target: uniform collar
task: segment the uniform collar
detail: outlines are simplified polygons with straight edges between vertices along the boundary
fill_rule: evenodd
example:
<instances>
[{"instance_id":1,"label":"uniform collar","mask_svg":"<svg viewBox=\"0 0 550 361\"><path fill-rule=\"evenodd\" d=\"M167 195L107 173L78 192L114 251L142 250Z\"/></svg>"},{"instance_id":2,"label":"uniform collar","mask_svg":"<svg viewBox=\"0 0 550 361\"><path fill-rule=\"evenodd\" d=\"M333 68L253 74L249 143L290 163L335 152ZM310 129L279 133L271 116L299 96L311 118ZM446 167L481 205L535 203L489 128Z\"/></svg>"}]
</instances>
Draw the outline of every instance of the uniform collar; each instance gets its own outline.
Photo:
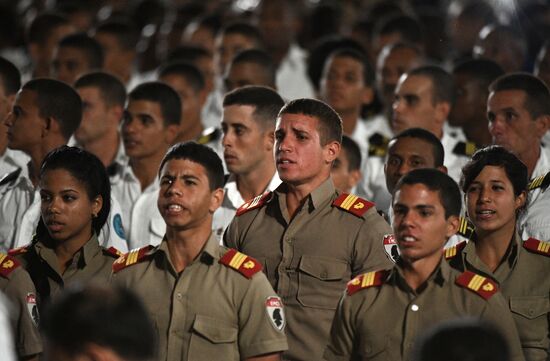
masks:
<instances>
[{"instance_id":1,"label":"uniform collar","mask_svg":"<svg viewBox=\"0 0 550 361\"><path fill-rule=\"evenodd\" d=\"M447 282L452 281L451 277L452 271L446 260L442 257L439 264L429 277L422 288L424 291L431 283L435 283L436 285L443 286ZM410 290L410 286L406 282L402 273L402 269L399 260L389 274L388 280L393 283L405 289Z\"/></svg>"},{"instance_id":2,"label":"uniform collar","mask_svg":"<svg viewBox=\"0 0 550 361\"><path fill-rule=\"evenodd\" d=\"M227 201L236 209L240 207L244 202L249 200L243 199L237 188L236 176L234 174L230 174L226 183L224 187L225 192L224 199L224 203L227 204ZM266 191L272 191L276 189L281 183L280 179L277 172L275 172L266 189L262 193Z\"/></svg>"},{"instance_id":3,"label":"uniform collar","mask_svg":"<svg viewBox=\"0 0 550 361\"><path fill-rule=\"evenodd\" d=\"M304 205L304 209L307 203L307 208L310 213L314 210L321 206L326 201L332 197L336 191L332 180L329 176L328 179L315 189L307 196ZM283 183L273 192L276 193L279 200L279 204L281 209L286 209L286 199L287 187L285 183Z\"/></svg>"},{"instance_id":4,"label":"uniform collar","mask_svg":"<svg viewBox=\"0 0 550 361\"><path fill-rule=\"evenodd\" d=\"M71 263L76 265L79 268L84 268L97 254L101 252L101 247L99 244L96 234L94 233L91 238L87 241L83 247L76 252ZM39 239L34 245L37 254L49 264L53 268L59 273L57 258L54 249L48 246Z\"/></svg>"},{"instance_id":5,"label":"uniform collar","mask_svg":"<svg viewBox=\"0 0 550 361\"><path fill-rule=\"evenodd\" d=\"M541 146L540 149L540 154L532 174L531 179L533 179L539 176L542 176L546 174L550 171L550 150L547 148Z\"/></svg>"},{"instance_id":6,"label":"uniform collar","mask_svg":"<svg viewBox=\"0 0 550 361\"><path fill-rule=\"evenodd\" d=\"M520 250L523 242L519 234L516 230L510 246L506 252L504 256L504 261L497 268L496 272L498 272L502 265L506 263L509 269L513 268L517 262ZM476 268L485 273L491 274L491 273L486 266L477 255L475 247L475 240L470 240L466 245L462 252L463 254L463 259Z\"/></svg>"},{"instance_id":7,"label":"uniform collar","mask_svg":"<svg viewBox=\"0 0 550 361\"><path fill-rule=\"evenodd\" d=\"M187 266L187 268L198 261L210 265L220 258L219 249L220 248L218 239L212 231L209 237L202 249L197 256L193 262ZM162 241L158 247L151 250L148 254L154 254L160 251L164 256L166 260L170 266L172 270L175 270L170 257L170 252L168 246L166 237L164 237Z\"/></svg>"}]
</instances>

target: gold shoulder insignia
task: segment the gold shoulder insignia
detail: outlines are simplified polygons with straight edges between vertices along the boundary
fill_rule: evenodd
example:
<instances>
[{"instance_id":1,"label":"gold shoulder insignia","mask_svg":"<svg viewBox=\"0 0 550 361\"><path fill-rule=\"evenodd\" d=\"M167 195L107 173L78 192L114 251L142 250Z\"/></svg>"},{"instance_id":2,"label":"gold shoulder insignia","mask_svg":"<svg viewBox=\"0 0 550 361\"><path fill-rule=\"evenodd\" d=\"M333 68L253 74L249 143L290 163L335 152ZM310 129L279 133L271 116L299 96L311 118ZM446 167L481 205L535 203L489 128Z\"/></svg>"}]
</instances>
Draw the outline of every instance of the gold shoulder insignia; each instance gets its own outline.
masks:
<instances>
[{"instance_id":1,"label":"gold shoulder insignia","mask_svg":"<svg viewBox=\"0 0 550 361\"><path fill-rule=\"evenodd\" d=\"M359 217L363 216L364 213L369 209L375 206L375 204L352 194L343 193L337 197L332 204L332 205L349 212Z\"/></svg>"},{"instance_id":2,"label":"gold shoulder insignia","mask_svg":"<svg viewBox=\"0 0 550 361\"><path fill-rule=\"evenodd\" d=\"M529 191L539 188L540 188L544 191L547 189L550 184L550 172L547 173L547 174L537 177L530 181L528 188Z\"/></svg>"},{"instance_id":3,"label":"gold shoulder insignia","mask_svg":"<svg viewBox=\"0 0 550 361\"><path fill-rule=\"evenodd\" d=\"M113 272L115 273L129 266L137 263L147 258L147 253L155 247L149 245L144 247L134 249L127 253L122 255L113 263L112 268Z\"/></svg>"},{"instance_id":4,"label":"gold shoulder insignia","mask_svg":"<svg viewBox=\"0 0 550 361\"><path fill-rule=\"evenodd\" d=\"M239 252L234 249L230 249L220 258L219 263L229 267L236 270L247 278L251 278L255 274L262 270L262 266L258 261L251 257Z\"/></svg>"},{"instance_id":5,"label":"gold shoulder insignia","mask_svg":"<svg viewBox=\"0 0 550 361\"><path fill-rule=\"evenodd\" d=\"M457 277L455 281L456 284L462 287L467 288L486 300L498 292L498 285L494 281L490 279L469 271L466 271Z\"/></svg>"},{"instance_id":6,"label":"gold shoulder insignia","mask_svg":"<svg viewBox=\"0 0 550 361\"><path fill-rule=\"evenodd\" d=\"M347 294L350 296L360 290L368 288L382 285L387 275L388 271L384 270L375 271L359 275L354 278L347 283Z\"/></svg>"},{"instance_id":7,"label":"gold shoulder insignia","mask_svg":"<svg viewBox=\"0 0 550 361\"><path fill-rule=\"evenodd\" d=\"M114 247L110 247L108 248L102 248L105 253L112 256L116 258L118 258L124 254Z\"/></svg>"},{"instance_id":8,"label":"gold shoulder insignia","mask_svg":"<svg viewBox=\"0 0 550 361\"><path fill-rule=\"evenodd\" d=\"M219 128L213 127L209 127L203 131L201 135L196 141L198 143L204 145L208 143L216 140L220 138L221 134L221 130Z\"/></svg>"},{"instance_id":9,"label":"gold shoulder insignia","mask_svg":"<svg viewBox=\"0 0 550 361\"><path fill-rule=\"evenodd\" d=\"M478 148L477 147L475 143L471 142L464 142L462 141L457 143L453 149L453 153L459 155L470 157L476 152Z\"/></svg>"},{"instance_id":10,"label":"gold shoulder insignia","mask_svg":"<svg viewBox=\"0 0 550 361\"><path fill-rule=\"evenodd\" d=\"M272 193L273 192L265 192L265 193L254 198L253 199L246 202L237 209L236 214L236 216L239 216L249 211L254 209L259 208L269 201L271 197Z\"/></svg>"},{"instance_id":11,"label":"gold shoulder insignia","mask_svg":"<svg viewBox=\"0 0 550 361\"><path fill-rule=\"evenodd\" d=\"M445 255L445 259L448 260L453 258L463 250L467 243L468 242L464 241L459 243L454 246L444 250Z\"/></svg>"},{"instance_id":12,"label":"gold shoulder insignia","mask_svg":"<svg viewBox=\"0 0 550 361\"><path fill-rule=\"evenodd\" d=\"M460 223L459 228L457 232L457 234L467 239L471 239L475 232L475 226L468 219L464 217L460 217Z\"/></svg>"},{"instance_id":13,"label":"gold shoulder insignia","mask_svg":"<svg viewBox=\"0 0 550 361\"><path fill-rule=\"evenodd\" d=\"M9 255L3 254L5 253L0 253L0 275L6 278L8 278L9 274L18 267L20 266L20 263L14 258Z\"/></svg>"},{"instance_id":14,"label":"gold shoulder insignia","mask_svg":"<svg viewBox=\"0 0 550 361\"><path fill-rule=\"evenodd\" d=\"M8 255L13 256L21 255L22 254L27 253L29 249L31 246L31 244L27 244L29 245L22 246L8 251Z\"/></svg>"},{"instance_id":15,"label":"gold shoulder insignia","mask_svg":"<svg viewBox=\"0 0 550 361\"><path fill-rule=\"evenodd\" d=\"M528 250L534 253L542 254L543 255L550 256L550 242L546 242L533 238L529 238L529 239L523 242L523 247Z\"/></svg>"},{"instance_id":16,"label":"gold shoulder insignia","mask_svg":"<svg viewBox=\"0 0 550 361\"><path fill-rule=\"evenodd\" d=\"M385 157L390 139L386 137L379 133L375 133L368 138L369 144L368 155L371 156Z\"/></svg>"}]
</instances>

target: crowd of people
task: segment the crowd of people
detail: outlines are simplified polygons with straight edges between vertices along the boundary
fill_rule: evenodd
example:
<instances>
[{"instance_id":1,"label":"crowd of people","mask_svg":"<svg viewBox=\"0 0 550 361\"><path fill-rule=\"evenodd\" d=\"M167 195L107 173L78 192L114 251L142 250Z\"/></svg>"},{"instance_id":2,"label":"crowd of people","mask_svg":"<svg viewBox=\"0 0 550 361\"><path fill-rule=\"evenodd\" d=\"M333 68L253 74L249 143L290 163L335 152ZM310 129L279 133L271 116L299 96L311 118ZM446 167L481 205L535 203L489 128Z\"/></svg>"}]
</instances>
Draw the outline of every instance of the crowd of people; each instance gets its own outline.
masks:
<instances>
[{"instance_id":1,"label":"crowd of people","mask_svg":"<svg viewBox=\"0 0 550 361\"><path fill-rule=\"evenodd\" d=\"M550 30L550 4L533 0L521 4L476 0L311 1L307 0L109 0L95 1L55 0L0 3L0 10L0 186L0 360L192 361L196 360L303 361L329 360L416 361L455 360L544 361L550 359L550 46L545 41Z\"/></svg>"}]
</instances>

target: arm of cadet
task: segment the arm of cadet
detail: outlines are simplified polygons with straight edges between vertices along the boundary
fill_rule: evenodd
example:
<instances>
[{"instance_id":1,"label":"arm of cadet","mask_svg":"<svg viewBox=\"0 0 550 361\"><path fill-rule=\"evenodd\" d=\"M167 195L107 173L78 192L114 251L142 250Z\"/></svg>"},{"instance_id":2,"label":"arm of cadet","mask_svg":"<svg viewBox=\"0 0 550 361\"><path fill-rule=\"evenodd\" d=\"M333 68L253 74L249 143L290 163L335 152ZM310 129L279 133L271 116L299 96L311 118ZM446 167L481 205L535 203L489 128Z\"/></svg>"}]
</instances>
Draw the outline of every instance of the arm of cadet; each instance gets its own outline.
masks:
<instances>
[{"instance_id":1,"label":"arm of cadet","mask_svg":"<svg viewBox=\"0 0 550 361\"><path fill-rule=\"evenodd\" d=\"M281 353L279 352L275 353L272 353L264 355L257 356L244 359L246 360L244 361L280 361L281 359Z\"/></svg>"},{"instance_id":2,"label":"arm of cadet","mask_svg":"<svg viewBox=\"0 0 550 361\"><path fill-rule=\"evenodd\" d=\"M362 273L370 271L374 271L393 267L393 264L385 254L383 242L384 236L393 232L388 224L377 212L375 208L371 208L367 212L365 221L360 228L354 244L352 268L352 278Z\"/></svg>"},{"instance_id":3,"label":"arm of cadet","mask_svg":"<svg viewBox=\"0 0 550 361\"><path fill-rule=\"evenodd\" d=\"M231 248L238 249L237 245L238 229L238 222L237 217L234 217L230 224L229 225L225 230L223 236L223 243L225 247Z\"/></svg>"}]
</instances>

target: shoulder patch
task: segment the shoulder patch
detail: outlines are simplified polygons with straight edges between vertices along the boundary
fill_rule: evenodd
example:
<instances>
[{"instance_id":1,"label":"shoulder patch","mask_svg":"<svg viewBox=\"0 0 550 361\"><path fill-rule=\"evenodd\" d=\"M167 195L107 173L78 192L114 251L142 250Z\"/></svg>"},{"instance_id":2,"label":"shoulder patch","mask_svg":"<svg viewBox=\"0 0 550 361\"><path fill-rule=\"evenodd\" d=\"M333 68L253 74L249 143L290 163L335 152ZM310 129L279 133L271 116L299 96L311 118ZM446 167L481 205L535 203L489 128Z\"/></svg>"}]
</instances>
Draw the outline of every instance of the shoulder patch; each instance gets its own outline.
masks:
<instances>
[{"instance_id":1,"label":"shoulder patch","mask_svg":"<svg viewBox=\"0 0 550 361\"><path fill-rule=\"evenodd\" d=\"M11 172L4 175L0 180L0 186L6 185L12 182L17 179L22 170L21 168L17 168L17 169Z\"/></svg>"},{"instance_id":2,"label":"shoulder patch","mask_svg":"<svg viewBox=\"0 0 550 361\"><path fill-rule=\"evenodd\" d=\"M253 199L246 202L237 209L236 214L236 216L239 216L249 211L254 209L259 208L265 204L266 202L270 200L272 193L273 192L265 192L265 193L254 198Z\"/></svg>"},{"instance_id":3,"label":"shoulder patch","mask_svg":"<svg viewBox=\"0 0 550 361\"><path fill-rule=\"evenodd\" d=\"M400 256L400 252L396 242L394 234L386 234L383 238L383 244L386 255L393 263L397 262Z\"/></svg>"},{"instance_id":4,"label":"shoulder patch","mask_svg":"<svg viewBox=\"0 0 550 361\"><path fill-rule=\"evenodd\" d=\"M462 287L467 288L486 300L498 292L498 285L494 281L490 279L469 271L466 271L457 277L455 281L456 284Z\"/></svg>"},{"instance_id":5,"label":"shoulder patch","mask_svg":"<svg viewBox=\"0 0 550 361\"><path fill-rule=\"evenodd\" d=\"M104 252L105 253L112 256L116 258L118 258L124 254L114 247L110 247L108 248L102 248Z\"/></svg>"},{"instance_id":6,"label":"shoulder patch","mask_svg":"<svg viewBox=\"0 0 550 361\"><path fill-rule=\"evenodd\" d=\"M239 252L234 249L230 249L220 258L219 263L229 267L236 270L247 278L251 278L255 274L262 270L262 266L258 261L251 257Z\"/></svg>"},{"instance_id":7,"label":"shoulder patch","mask_svg":"<svg viewBox=\"0 0 550 361\"><path fill-rule=\"evenodd\" d=\"M476 144L472 142L467 142L461 141L457 143L453 149L453 153L458 155L470 157L476 152L478 148L477 148Z\"/></svg>"},{"instance_id":8,"label":"shoulder patch","mask_svg":"<svg viewBox=\"0 0 550 361\"><path fill-rule=\"evenodd\" d=\"M14 258L9 255L3 254L5 253L0 253L0 275L6 278L8 277L10 273L18 267L20 266L20 263Z\"/></svg>"},{"instance_id":9,"label":"shoulder patch","mask_svg":"<svg viewBox=\"0 0 550 361\"><path fill-rule=\"evenodd\" d=\"M541 241L537 239L533 238L529 238L529 239L523 242L523 247L529 251L547 256L550 256L550 242Z\"/></svg>"},{"instance_id":10,"label":"shoulder patch","mask_svg":"<svg viewBox=\"0 0 550 361\"><path fill-rule=\"evenodd\" d=\"M460 217L460 223L459 228L457 232L457 234L465 238L470 239L471 239L475 232L475 227L471 221L464 217Z\"/></svg>"},{"instance_id":11,"label":"shoulder patch","mask_svg":"<svg viewBox=\"0 0 550 361\"><path fill-rule=\"evenodd\" d=\"M550 172L547 173L547 174L537 177L530 181L528 188L529 191L539 188L540 188L544 191L547 189L550 184Z\"/></svg>"},{"instance_id":12,"label":"shoulder patch","mask_svg":"<svg viewBox=\"0 0 550 361\"><path fill-rule=\"evenodd\" d=\"M464 241L459 243L454 246L444 250L444 255L446 260L452 259L453 258L463 250L467 243L468 242Z\"/></svg>"},{"instance_id":13,"label":"shoulder patch","mask_svg":"<svg viewBox=\"0 0 550 361\"><path fill-rule=\"evenodd\" d=\"M347 283L347 294L350 296L359 291L367 288L379 286L383 284L388 271L382 270L380 271L375 271L359 275Z\"/></svg>"},{"instance_id":14,"label":"shoulder patch","mask_svg":"<svg viewBox=\"0 0 550 361\"><path fill-rule=\"evenodd\" d=\"M221 137L221 130L218 128L214 127L210 127L206 129L205 129L196 141L198 143L204 145L210 142L217 140Z\"/></svg>"},{"instance_id":15,"label":"shoulder patch","mask_svg":"<svg viewBox=\"0 0 550 361\"><path fill-rule=\"evenodd\" d=\"M144 247L134 249L127 253L122 255L113 263L112 268L113 272L115 273L129 266L140 262L146 259L147 254L150 250L154 248L153 246L149 245Z\"/></svg>"},{"instance_id":16,"label":"shoulder patch","mask_svg":"<svg viewBox=\"0 0 550 361\"><path fill-rule=\"evenodd\" d=\"M8 255L13 256L21 255L22 254L27 253L31 245L29 243L28 245L22 246L8 251Z\"/></svg>"},{"instance_id":17,"label":"shoulder patch","mask_svg":"<svg viewBox=\"0 0 550 361\"><path fill-rule=\"evenodd\" d=\"M375 204L352 194L343 193L335 199L332 205L349 212L359 217L363 216L364 213L369 209L375 206Z\"/></svg>"},{"instance_id":18,"label":"shoulder patch","mask_svg":"<svg viewBox=\"0 0 550 361\"><path fill-rule=\"evenodd\" d=\"M369 143L368 156L374 156L383 157L386 155L388 146L390 139L386 137L379 133L375 133L368 138Z\"/></svg>"}]
</instances>

